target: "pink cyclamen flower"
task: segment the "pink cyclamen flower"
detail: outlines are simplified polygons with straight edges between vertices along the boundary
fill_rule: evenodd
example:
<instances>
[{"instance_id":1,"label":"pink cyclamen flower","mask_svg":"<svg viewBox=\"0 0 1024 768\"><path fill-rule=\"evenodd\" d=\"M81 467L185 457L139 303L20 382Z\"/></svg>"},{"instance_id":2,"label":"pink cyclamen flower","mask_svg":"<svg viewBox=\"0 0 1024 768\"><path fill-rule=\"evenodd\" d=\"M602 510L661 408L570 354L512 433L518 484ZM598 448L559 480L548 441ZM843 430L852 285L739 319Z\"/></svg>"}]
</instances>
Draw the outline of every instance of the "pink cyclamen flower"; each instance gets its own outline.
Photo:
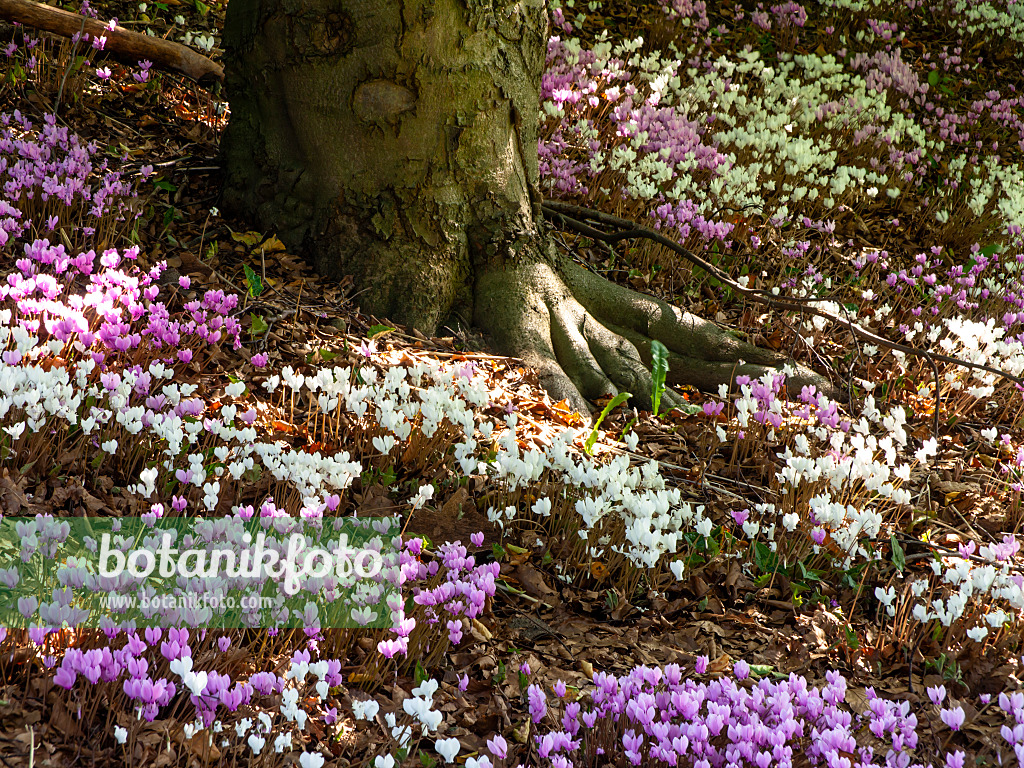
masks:
<instances>
[{"instance_id":1,"label":"pink cyclamen flower","mask_svg":"<svg viewBox=\"0 0 1024 768\"><path fill-rule=\"evenodd\" d=\"M487 741L487 746L492 755L498 759L504 759L507 755L507 742L500 734L496 734L493 738Z\"/></svg>"},{"instance_id":2,"label":"pink cyclamen flower","mask_svg":"<svg viewBox=\"0 0 1024 768\"><path fill-rule=\"evenodd\" d=\"M962 707L958 707L951 709L944 709L940 711L940 718L951 730L956 731L960 730L965 720L965 712Z\"/></svg>"}]
</instances>

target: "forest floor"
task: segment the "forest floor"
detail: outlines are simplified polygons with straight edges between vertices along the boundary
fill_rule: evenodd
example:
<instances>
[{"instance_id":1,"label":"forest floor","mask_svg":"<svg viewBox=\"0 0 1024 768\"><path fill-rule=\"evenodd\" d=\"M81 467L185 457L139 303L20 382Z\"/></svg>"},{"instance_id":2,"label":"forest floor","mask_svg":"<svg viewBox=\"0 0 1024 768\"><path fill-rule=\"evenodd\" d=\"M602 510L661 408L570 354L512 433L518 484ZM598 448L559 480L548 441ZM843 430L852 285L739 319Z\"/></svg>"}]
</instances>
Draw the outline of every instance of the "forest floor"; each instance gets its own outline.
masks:
<instances>
[{"instance_id":1,"label":"forest floor","mask_svg":"<svg viewBox=\"0 0 1024 768\"><path fill-rule=\"evenodd\" d=\"M455 486L441 490L425 508L411 512L393 489L415 480L413 475L365 476L351 486L351 506L360 513L406 514L405 531L433 542L462 541L483 530L485 543L470 548L480 561L500 559L498 591L462 641L431 668L418 665L387 680L360 674L360 655L351 656L342 701L359 689L396 710L426 674L442 683L434 700L465 753L484 753L493 733L522 734L529 710L520 668L529 665L529 682L551 691L558 680L582 692L598 671L623 675L638 666L692 665L706 655L709 675L727 674L742 659L761 677L777 680L794 673L823 686L829 670L840 670L848 682L846 701L854 711L866 711L871 689L883 698L906 701L919 713L920 759L931 761L959 748L986 766L1014 761L999 734L1005 718L995 701L1019 686L1018 637L1010 627L984 651L970 641L912 632L888 620L873 592L878 585L902 585L932 574L932 546L949 553L968 541L995 543L1020 532L1019 497L999 471L1021 442L1018 393L1011 405L942 421L937 456L914 467L903 486L914 500L906 516L889 518L879 545L880 568L794 570L753 568L739 558L709 556L693 562L681 580L664 570L636 587L594 562L585 576L568 582L557 575L558 540L523 527L504 534L487 519L487 496ZM167 262L161 284L173 292L167 307L175 311L213 289L238 295L243 344L235 351L226 344L180 368L177 380L190 383L209 404L235 376L256 393L267 378L287 367L307 375L328 364L387 368L421 361L473 366L490 393L489 416L518 413L521 446L547 446L562 429L583 426L579 418L543 394L533 373L513 359L487 353L485 339L454 336L432 338L357 311L351 286L323 281L276 237L219 214L218 142L227 118L223 94L154 68L148 82L132 81L132 69L113 64L114 74L100 85L83 76L18 81L9 69L0 92L0 112L19 110L35 124L51 113L136 180L142 214L133 236L142 270ZM783 466L778 445L742 439L729 417L710 418L701 407L712 400L691 391L692 412L654 415L620 407L601 423L594 453L600 460L626 454L638 465L654 459L667 483L715 523L728 528L734 510L781 498L775 475ZM30 650L5 658L0 699L0 765L213 765L212 753L181 732L185 701L166 708L128 756L112 736L112 723L128 723L100 701L87 717L71 712ZM639 290L651 291L742 332L758 344L797 349L793 327L763 308L744 302L647 245L609 256L594 244L565 234L561 244L588 266ZM70 487L86 507L126 514L118 478L45 472L5 460L0 499L6 514L68 513ZM144 22L137 7L114 2L92 4L101 19L117 17L164 32L220 35L223 6L153 2ZM836 237L860 248L914 254L929 249L931 229L906 223L896 232L850 210L837 216ZM260 420L262 434L304 451L328 450L308 425L315 403L309 397ZM918 391L932 370L925 365L889 391L890 400L905 408L909 436L918 444L933 437L933 398ZM350 722L344 738L324 739L339 765L365 765L379 752L375 732ZM623 38L636 33L655 11L625 3L591 16L582 32L593 37L602 27ZM800 354L809 365L841 359L853 343L841 328ZM966 712L966 726L951 733L925 691L941 685ZM893 383L893 360L857 372ZM980 430L994 426L1005 436L1003 446L981 439ZM0 250L0 272L14 272L16 254ZM47 43L54 73L60 72L61 45ZM727 426L728 438L708 449L715 424ZM218 756L243 765L250 759L233 749ZM849 266L825 262L816 265L827 276ZM632 451L620 439L630 428L640 439ZM268 362L257 369L251 357L266 354Z\"/></svg>"}]
</instances>

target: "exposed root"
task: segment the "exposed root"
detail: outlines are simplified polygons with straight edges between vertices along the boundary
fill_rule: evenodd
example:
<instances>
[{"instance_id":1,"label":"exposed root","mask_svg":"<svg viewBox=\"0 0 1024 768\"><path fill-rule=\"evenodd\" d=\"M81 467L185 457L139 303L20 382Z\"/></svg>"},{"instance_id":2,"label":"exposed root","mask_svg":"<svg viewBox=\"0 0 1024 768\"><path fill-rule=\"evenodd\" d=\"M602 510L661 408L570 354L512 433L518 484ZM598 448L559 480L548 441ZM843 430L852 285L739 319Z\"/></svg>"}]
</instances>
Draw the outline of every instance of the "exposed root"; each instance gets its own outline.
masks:
<instances>
[{"instance_id":1,"label":"exposed root","mask_svg":"<svg viewBox=\"0 0 1024 768\"><path fill-rule=\"evenodd\" d=\"M650 370L652 340L658 340L670 350L668 384L693 386L705 391L717 391L720 384L733 385L738 374L759 377L769 370L777 370L788 362L787 357L745 343L719 327L663 301L631 291L595 275L568 260L548 258L485 270L477 276L474 323L491 334L504 353L520 357L539 372L541 383L554 399L565 399L584 416L590 414L590 401L621 392L631 392L633 404L642 409L651 409L652 378ZM834 391L828 380L805 367L793 364L797 373L786 380L791 395L810 383L830 396ZM669 390L661 397L664 410L683 404L680 396Z\"/></svg>"}]
</instances>

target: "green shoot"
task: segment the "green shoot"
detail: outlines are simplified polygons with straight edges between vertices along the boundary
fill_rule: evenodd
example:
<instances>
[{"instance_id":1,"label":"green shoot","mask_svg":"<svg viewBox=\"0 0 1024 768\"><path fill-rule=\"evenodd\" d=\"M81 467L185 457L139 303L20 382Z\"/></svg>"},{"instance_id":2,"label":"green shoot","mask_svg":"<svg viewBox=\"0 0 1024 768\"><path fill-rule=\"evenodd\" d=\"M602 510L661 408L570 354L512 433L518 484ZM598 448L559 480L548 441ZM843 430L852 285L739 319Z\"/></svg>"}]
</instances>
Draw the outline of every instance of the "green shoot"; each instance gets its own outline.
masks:
<instances>
[{"instance_id":1,"label":"green shoot","mask_svg":"<svg viewBox=\"0 0 1024 768\"><path fill-rule=\"evenodd\" d=\"M619 393L605 406L595 423L585 443L584 450L588 455L592 455L593 447L597 440L599 427L606 416L617 407L628 400L632 395L629 393Z\"/></svg>"},{"instance_id":2,"label":"green shoot","mask_svg":"<svg viewBox=\"0 0 1024 768\"><path fill-rule=\"evenodd\" d=\"M660 341L654 340L651 346L651 350L653 362L652 367L652 391L651 395L653 411L653 415L657 417L659 412L661 399L665 389L665 384L668 368L668 350Z\"/></svg>"}]
</instances>

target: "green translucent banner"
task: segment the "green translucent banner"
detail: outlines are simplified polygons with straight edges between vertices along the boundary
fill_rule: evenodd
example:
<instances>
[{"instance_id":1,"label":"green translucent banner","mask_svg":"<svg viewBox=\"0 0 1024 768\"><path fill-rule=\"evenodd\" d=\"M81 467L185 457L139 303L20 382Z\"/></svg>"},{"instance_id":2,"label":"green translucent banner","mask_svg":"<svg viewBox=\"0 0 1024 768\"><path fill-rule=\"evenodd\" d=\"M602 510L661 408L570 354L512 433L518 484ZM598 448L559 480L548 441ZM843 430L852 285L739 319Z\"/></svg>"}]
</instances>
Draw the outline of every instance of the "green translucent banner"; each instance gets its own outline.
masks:
<instances>
[{"instance_id":1,"label":"green translucent banner","mask_svg":"<svg viewBox=\"0 0 1024 768\"><path fill-rule=\"evenodd\" d=\"M0 626L9 628L48 627L105 628L148 627L320 629L393 626L392 613L402 607L399 560L393 541L400 532L394 518L257 517L88 518L10 517L0 520Z\"/></svg>"}]
</instances>

